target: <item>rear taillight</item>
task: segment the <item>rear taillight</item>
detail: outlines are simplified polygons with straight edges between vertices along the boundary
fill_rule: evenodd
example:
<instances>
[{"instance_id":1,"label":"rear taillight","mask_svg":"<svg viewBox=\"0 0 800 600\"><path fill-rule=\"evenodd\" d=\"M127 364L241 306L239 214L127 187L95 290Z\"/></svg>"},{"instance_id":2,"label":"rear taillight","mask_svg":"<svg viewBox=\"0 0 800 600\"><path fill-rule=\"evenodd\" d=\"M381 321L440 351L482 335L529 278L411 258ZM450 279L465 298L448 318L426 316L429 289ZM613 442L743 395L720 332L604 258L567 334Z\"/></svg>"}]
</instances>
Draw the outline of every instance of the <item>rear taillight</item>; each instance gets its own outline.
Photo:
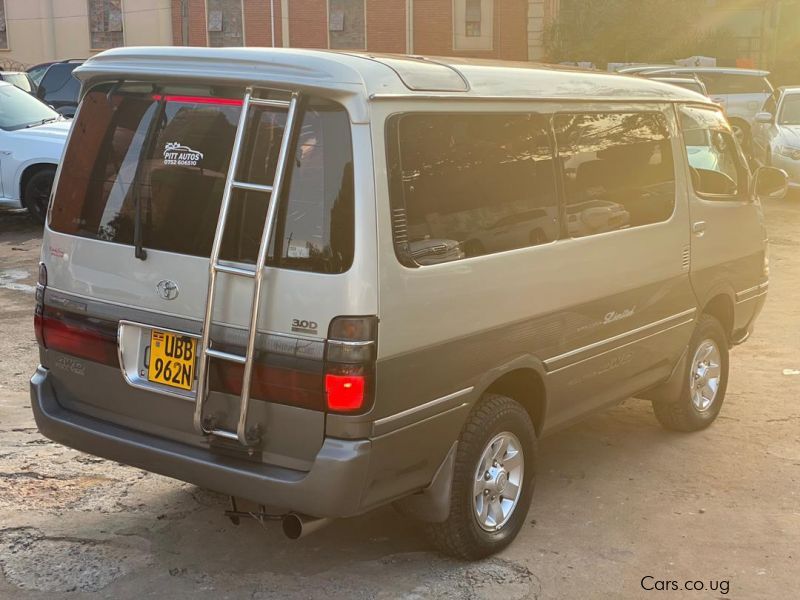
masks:
<instances>
[{"instance_id":1,"label":"rear taillight","mask_svg":"<svg viewBox=\"0 0 800 600\"><path fill-rule=\"evenodd\" d=\"M338 317L331 321L326 349L326 362L325 389L327 409L332 412L353 414L365 412L371 408L374 388L374 366L376 355L377 325L377 317Z\"/></svg>"},{"instance_id":2,"label":"rear taillight","mask_svg":"<svg viewBox=\"0 0 800 600\"><path fill-rule=\"evenodd\" d=\"M325 377L325 382L327 405L329 410L337 412L351 412L361 410L364 405L365 393L365 385L366 379L364 375L339 375L328 373Z\"/></svg>"},{"instance_id":3,"label":"rear taillight","mask_svg":"<svg viewBox=\"0 0 800 600\"><path fill-rule=\"evenodd\" d=\"M250 390L250 396L259 400L317 410L324 410L323 377L319 371L313 372L264 364L258 357L253 367ZM241 395L244 365L223 361L212 361L210 368L210 390L236 395Z\"/></svg>"},{"instance_id":4,"label":"rear taillight","mask_svg":"<svg viewBox=\"0 0 800 600\"><path fill-rule=\"evenodd\" d=\"M44 297L47 284L47 269L44 263L40 261L38 278L35 295L34 328L37 341L40 346L44 346L43 327L44 303Z\"/></svg>"},{"instance_id":5,"label":"rear taillight","mask_svg":"<svg viewBox=\"0 0 800 600\"><path fill-rule=\"evenodd\" d=\"M93 319L71 313L47 310L41 320L43 346L48 349L112 366L119 366L116 337L116 326L112 324L115 330L110 330L104 323L112 323L103 321L104 325L97 324Z\"/></svg>"}]
</instances>

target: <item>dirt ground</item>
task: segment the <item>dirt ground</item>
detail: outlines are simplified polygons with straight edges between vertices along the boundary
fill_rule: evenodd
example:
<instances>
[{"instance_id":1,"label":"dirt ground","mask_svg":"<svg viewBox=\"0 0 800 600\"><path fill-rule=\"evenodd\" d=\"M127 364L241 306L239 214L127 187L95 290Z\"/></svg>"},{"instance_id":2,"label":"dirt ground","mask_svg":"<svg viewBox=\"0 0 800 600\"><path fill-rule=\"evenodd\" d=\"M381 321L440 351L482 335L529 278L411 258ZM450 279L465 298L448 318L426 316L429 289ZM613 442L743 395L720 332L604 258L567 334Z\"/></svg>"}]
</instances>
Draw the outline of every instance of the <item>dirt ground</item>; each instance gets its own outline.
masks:
<instances>
[{"instance_id":1,"label":"dirt ground","mask_svg":"<svg viewBox=\"0 0 800 600\"><path fill-rule=\"evenodd\" d=\"M284 539L277 523L244 522L237 528L222 515L228 499L185 484L73 451L45 439L37 432L30 409L28 382L38 360L32 330L33 289L40 242L39 231L21 211L0 210L0 568L0 598L197 598L199 592L210 598L297 599L408 598L506 598L798 598L800 566L800 374L784 374L784 369L800 369L800 305L800 197L768 206L772 276L769 298L752 340L733 351L728 397L719 420L707 431L690 435L667 433L658 426L647 403L634 399L542 441L541 471L527 525L513 545L497 557L473 565L445 559L430 551L418 529L388 507L359 518L340 521L296 543ZM693 582L705 591L659 591L657 581Z\"/></svg>"}]
</instances>

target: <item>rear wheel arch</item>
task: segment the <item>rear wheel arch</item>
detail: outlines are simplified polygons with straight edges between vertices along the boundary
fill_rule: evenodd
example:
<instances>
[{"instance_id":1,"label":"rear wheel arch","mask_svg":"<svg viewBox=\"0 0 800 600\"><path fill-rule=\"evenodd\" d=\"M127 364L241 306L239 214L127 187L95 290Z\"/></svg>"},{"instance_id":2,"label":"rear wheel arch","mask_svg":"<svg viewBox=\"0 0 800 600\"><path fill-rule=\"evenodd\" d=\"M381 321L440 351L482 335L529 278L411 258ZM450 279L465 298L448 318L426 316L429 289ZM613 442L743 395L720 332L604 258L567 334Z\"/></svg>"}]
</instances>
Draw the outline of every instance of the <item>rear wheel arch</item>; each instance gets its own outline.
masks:
<instances>
[{"instance_id":1,"label":"rear wheel arch","mask_svg":"<svg viewBox=\"0 0 800 600\"><path fill-rule=\"evenodd\" d=\"M540 437L543 429L547 405L547 397L543 376L535 369L528 366L507 371L495 379L483 390L482 394L494 394L508 397L520 404L529 415L537 436Z\"/></svg>"},{"instance_id":2,"label":"rear wheel arch","mask_svg":"<svg viewBox=\"0 0 800 600\"><path fill-rule=\"evenodd\" d=\"M731 297L725 293L719 293L713 297L703 306L702 313L712 316L719 321L729 340L731 339L734 327L734 303Z\"/></svg>"},{"instance_id":3,"label":"rear wheel arch","mask_svg":"<svg viewBox=\"0 0 800 600\"><path fill-rule=\"evenodd\" d=\"M17 189L20 199L23 199L25 188L32 177L39 172L46 170L50 170L54 171L58 168L56 163L42 162L37 162L25 166L21 172L19 177Z\"/></svg>"}]
</instances>

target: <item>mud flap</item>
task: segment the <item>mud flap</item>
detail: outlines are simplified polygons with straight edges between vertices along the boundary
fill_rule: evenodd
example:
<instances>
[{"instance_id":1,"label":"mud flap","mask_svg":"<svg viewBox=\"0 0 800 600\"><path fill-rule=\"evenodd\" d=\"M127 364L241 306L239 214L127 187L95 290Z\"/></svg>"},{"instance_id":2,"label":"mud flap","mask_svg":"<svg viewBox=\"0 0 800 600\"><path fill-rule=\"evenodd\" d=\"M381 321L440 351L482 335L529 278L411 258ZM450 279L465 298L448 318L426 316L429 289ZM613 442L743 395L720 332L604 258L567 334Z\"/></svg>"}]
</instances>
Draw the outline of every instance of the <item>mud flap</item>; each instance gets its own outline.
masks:
<instances>
[{"instance_id":1,"label":"mud flap","mask_svg":"<svg viewBox=\"0 0 800 600\"><path fill-rule=\"evenodd\" d=\"M426 522L443 522L448 519L449 513L453 474L458 441L454 441L447 455L437 470L430 484L420 492L399 500L394 503L400 513L418 520Z\"/></svg>"},{"instance_id":2,"label":"mud flap","mask_svg":"<svg viewBox=\"0 0 800 600\"><path fill-rule=\"evenodd\" d=\"M679 360L675 366L669 378L663 383L642 393L637 395L637 397L655 402L674 402L679 398L685 384L686 368L688 356L688 346L684 350Z\"/></svg>"}]
</instances>

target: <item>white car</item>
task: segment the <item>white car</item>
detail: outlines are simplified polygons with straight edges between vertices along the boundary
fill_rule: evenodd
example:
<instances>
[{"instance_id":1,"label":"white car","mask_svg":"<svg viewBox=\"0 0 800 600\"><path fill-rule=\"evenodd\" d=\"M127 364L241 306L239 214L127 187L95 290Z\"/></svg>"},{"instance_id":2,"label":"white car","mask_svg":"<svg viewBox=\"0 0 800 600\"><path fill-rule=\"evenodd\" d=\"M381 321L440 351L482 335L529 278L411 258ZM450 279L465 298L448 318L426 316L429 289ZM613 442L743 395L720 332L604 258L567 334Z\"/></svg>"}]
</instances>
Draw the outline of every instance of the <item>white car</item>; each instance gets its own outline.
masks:
<instances>
[{"instance_id":1,"label":"white car","mask_svg":"<svg viewBox=\"0 0 800 600\"><path fill-rule=\"evenodd\" d=\"M761 70L718 67L671 67L659 69L649 69L638 74L648 78L675 77L696 77L703 82L712 101L723 108L737 139L745 151L749 152L752 139L752 128L755 122L755 115L767 98L773 94L773 89L767 78L770 72Z\"/></svg>"},{"instance_id":2,"label":"white car","mask_svg":"<svg viewBox=\"0 0 800 600\"><path fill-rule=\"evenodd\" d=\"M800 188L800 87L786 87L779 90L765 102L761 112L756 115L756 124L753 131L753 158L762 165L779 167L788 173L791 188Z\"/></svg>"},{"instance_id":3,"label":"white car","mask_svg":"<svg viewBox=\"0 0 800 600\"><path fill-rule=\"evenodd\" d=\"M0 82L0 205L25 207L39 222L44 222L56 169L61 157L69 131L71 122L34 97L9 83Z\"/></svg>"}]
</instances>

